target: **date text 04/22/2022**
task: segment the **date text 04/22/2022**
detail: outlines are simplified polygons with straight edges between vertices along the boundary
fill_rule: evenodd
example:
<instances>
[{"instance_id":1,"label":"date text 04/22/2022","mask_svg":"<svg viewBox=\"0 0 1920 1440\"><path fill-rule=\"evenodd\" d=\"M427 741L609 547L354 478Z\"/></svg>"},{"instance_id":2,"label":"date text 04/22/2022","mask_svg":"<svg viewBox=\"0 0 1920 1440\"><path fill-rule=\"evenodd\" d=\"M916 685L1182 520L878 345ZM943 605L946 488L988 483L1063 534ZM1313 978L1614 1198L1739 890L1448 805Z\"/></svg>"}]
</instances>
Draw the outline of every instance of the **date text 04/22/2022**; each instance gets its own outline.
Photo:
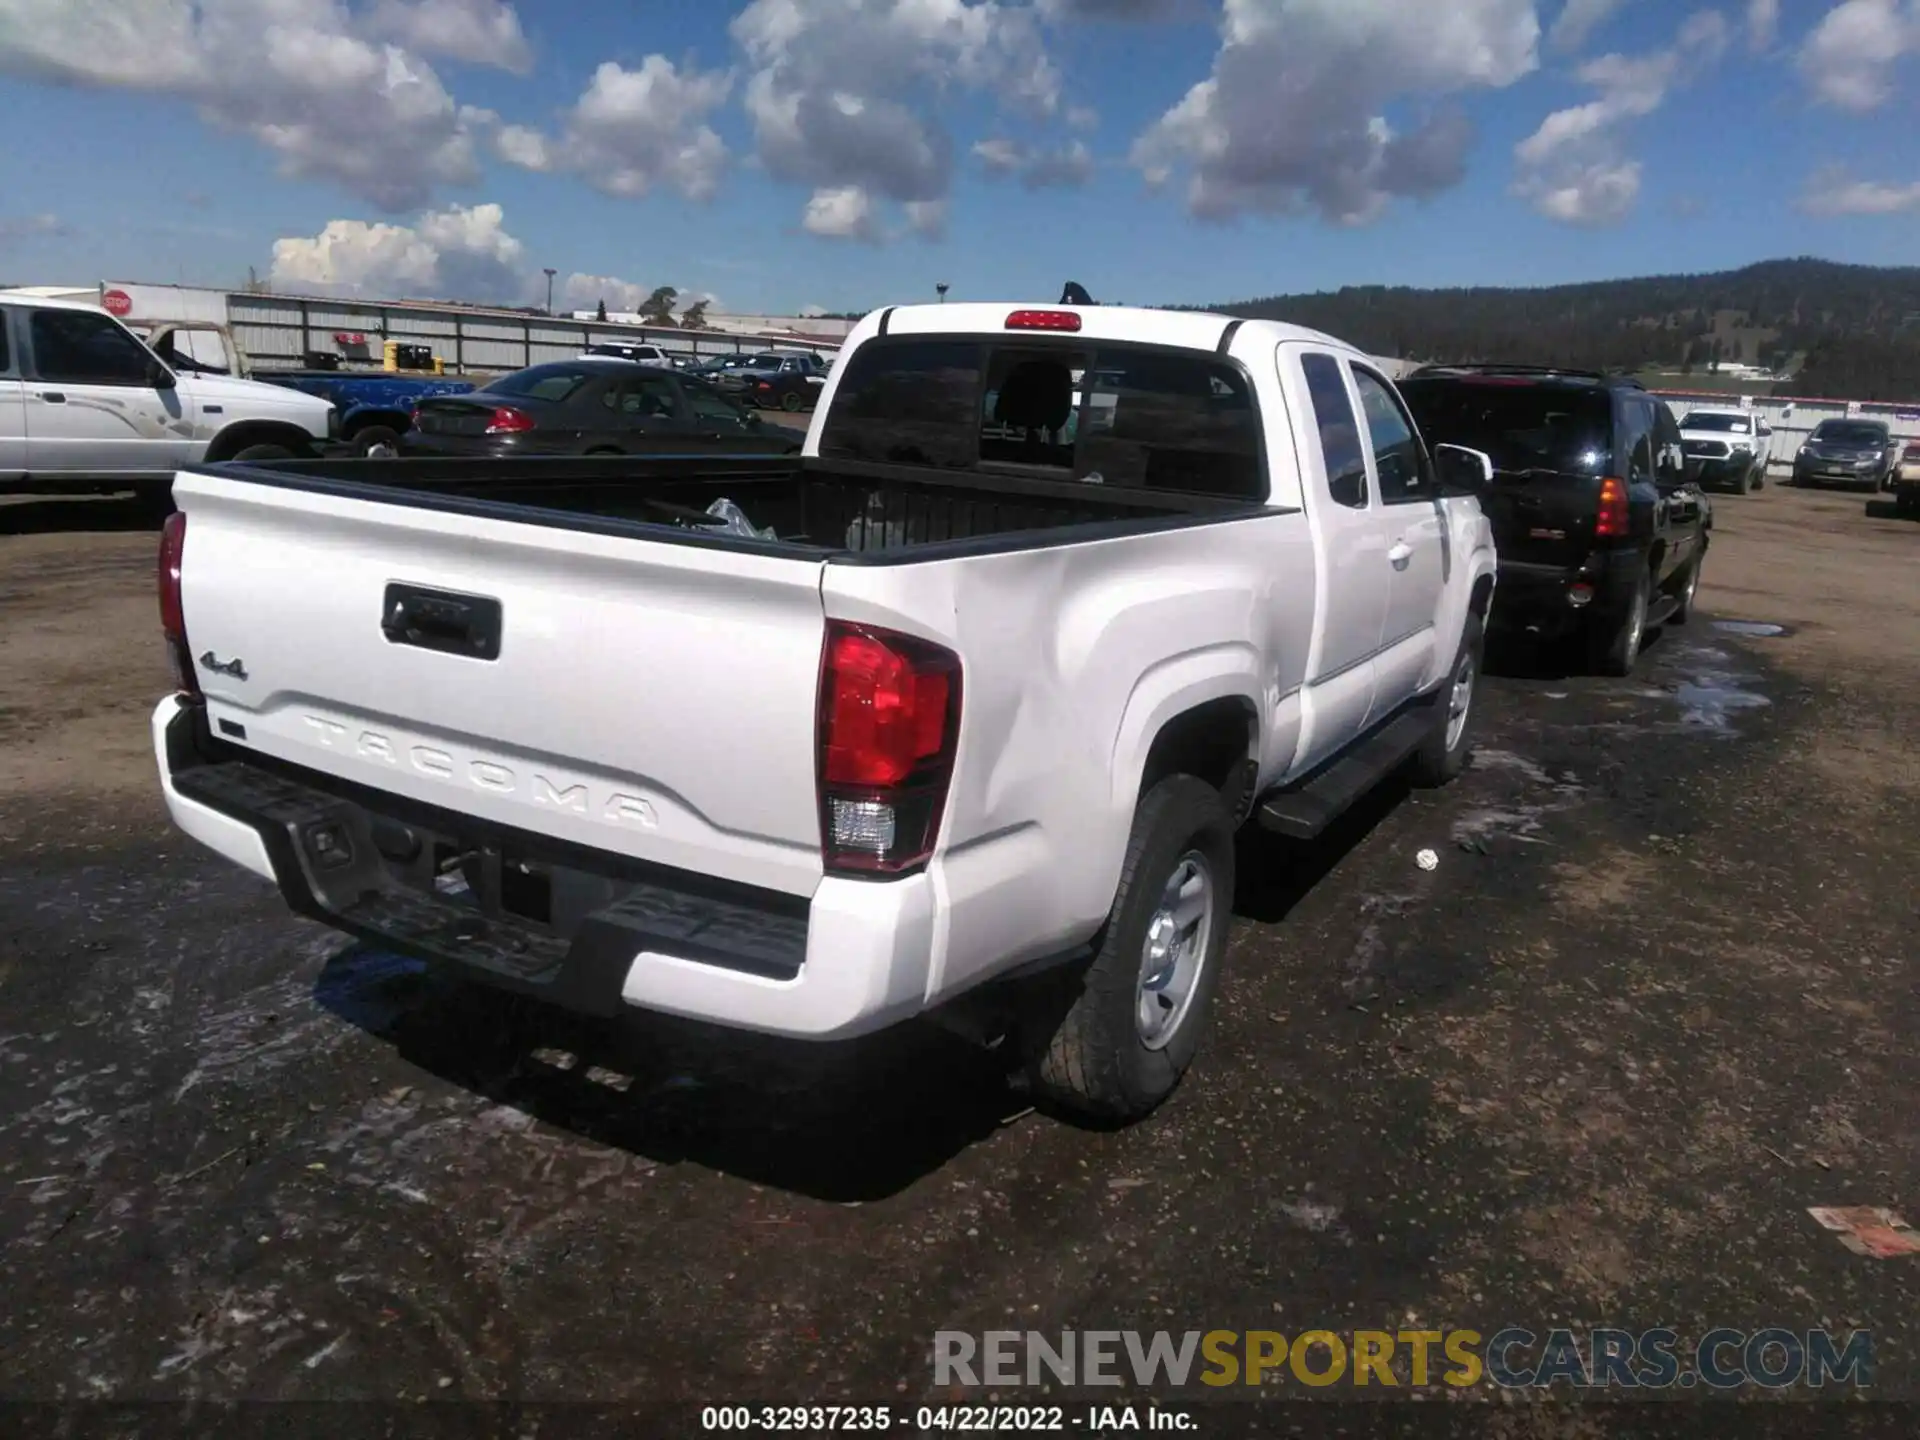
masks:
<instances>
[{"instance_id":1,"label":"date text 04/22/2022","mask_svg":"<svg viewBox=\"0 0 1920 1440\"><path fill-rule=\"evenodd\" d=\"M883 1433L896 1430L914 1434L968 1433L1054 1433L1113 1434L1131 1432L1192 1433L1198 1424L1188 1411L1150 1406L1119 1405L1049 1406L959 1405L898 1407L884 1406L708 1406L701 1411L702 1430L747 1433Z\"/></svg>"}]
</instances>

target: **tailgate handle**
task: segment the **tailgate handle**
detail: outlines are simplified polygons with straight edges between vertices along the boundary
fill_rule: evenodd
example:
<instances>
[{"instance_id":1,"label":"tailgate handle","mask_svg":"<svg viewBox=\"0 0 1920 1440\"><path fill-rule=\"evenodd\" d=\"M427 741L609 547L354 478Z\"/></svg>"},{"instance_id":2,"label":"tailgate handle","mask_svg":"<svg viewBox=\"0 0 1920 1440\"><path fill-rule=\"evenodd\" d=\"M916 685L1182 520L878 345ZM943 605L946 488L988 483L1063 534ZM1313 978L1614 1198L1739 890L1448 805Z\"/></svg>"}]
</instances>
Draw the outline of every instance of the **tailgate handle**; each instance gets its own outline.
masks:
<instances>
[{"instance_id":1,"label":"tailgate handle","mask_svg":"<svg viewBox=\"0 0 1920 1440\"><path fill-rule=\"evenodd\" d=\"M489 661L497 659L501 650L502 614L500 601L395 583L385 588L381 628L389 642Z\"/></svg>"}]
</instances>

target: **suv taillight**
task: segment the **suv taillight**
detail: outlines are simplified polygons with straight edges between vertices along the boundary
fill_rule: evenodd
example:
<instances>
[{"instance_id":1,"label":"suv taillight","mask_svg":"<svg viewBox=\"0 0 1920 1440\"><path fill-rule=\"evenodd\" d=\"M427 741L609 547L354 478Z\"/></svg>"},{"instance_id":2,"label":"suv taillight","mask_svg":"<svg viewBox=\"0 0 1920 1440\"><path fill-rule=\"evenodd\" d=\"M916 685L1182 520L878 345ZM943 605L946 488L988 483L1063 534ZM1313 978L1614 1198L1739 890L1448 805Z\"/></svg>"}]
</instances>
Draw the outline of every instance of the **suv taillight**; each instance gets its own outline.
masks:
<instances>
[{"instance_id":1,"label":"suv taillight","mask_svg":"<svg viewBox=\"0 0 1920 1440\"><path fill-rule=\"evenodd\" d=\"M193 665L184 618L182 594L182 572L187 521L186 513L175 511L164 521L158 564L158 595L162 626L179 697L198 704L203 698Z\"/></svg>"},{"instance_id":2,"label":"suv taillight","mask_svg":"<svg viewBox=\"0 0 1920 1440\"><path fill-rule=\"evenodd\" d=\"M1627 486L1620 478L1607 477L1602 480L1594 531L1596 538L1622 538L1630 533L1630 517Z\"/></svg>"},{"instance_id":3,"label":"suv taillight","mask_svg":"<svg viewBox=\"0 0 1920 1440\"><path fill-rule=\"evenodd\" d=\"M900 875L923 866L935 846L952 773L961 709L961 666L957 656L942 647L886 630L829 620L823 650L817 721L818 783L824 861L828 872Z\"/></svg>"},{"instance_id":4,"label":"suv taillight","mask_svg":"<svg viewBox=\"0 0 1920 1440\"><path fill-rule=\"evenodd\" d=\"M486 434L517 433L534 430L536 423L533 418L522 411L509 407L500 407L493 411L485 431Z\"/></svg>"}]
</instances>

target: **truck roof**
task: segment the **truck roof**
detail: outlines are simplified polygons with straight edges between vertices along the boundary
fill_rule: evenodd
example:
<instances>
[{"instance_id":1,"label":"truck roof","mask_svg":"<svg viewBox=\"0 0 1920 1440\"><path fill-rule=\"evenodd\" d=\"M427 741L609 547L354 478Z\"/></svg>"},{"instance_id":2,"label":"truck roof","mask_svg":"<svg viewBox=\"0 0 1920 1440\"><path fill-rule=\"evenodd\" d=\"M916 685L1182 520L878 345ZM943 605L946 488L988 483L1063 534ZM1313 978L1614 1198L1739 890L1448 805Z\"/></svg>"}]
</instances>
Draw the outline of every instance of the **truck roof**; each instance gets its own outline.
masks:
<instances>
[{"instance_id":1,"label":"truck roof","mask_svg":"<svg viewBox=\"0 0 1920 1440\"><path fill-rule=\"evenodd\" d=\"M1006 330L1007 316L1015 310L1071 311L1081 317L1078 338L1152 344L1203 350L1217 350L1229 326L1255 330L1273 341L1305 341L1353 352L1353 345L1315 330L1278 321L1240 319L1222 314L1115 306L1074 307L1044 302L1006 301L926 304L890 307L867 317L849 338L869 339L875 334L949 334L1040 335L1063 332ZM877 332L869 325L884 325Z\"/></svg>"},{"instance_id":2,"label":"truck roof","mask_svg":"<svg viewBox=\"0 0 1920 1440\"><path fill-rule=\"evenodd\" d=\"M97 300L89 301L70 299L40 294L31 289L0 290L0 302L30 303L36 308L59 309L105 313Z\"/></svg>"}]
</instances>

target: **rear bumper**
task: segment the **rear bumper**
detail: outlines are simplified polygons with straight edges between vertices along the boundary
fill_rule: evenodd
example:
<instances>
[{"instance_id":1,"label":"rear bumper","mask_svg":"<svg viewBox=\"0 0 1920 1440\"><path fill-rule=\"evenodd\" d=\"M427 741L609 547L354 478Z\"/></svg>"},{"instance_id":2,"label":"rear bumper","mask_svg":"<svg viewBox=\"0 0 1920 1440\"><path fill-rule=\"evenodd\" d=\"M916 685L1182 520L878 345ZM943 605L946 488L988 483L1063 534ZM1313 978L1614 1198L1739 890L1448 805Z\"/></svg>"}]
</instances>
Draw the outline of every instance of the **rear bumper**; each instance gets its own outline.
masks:
<instances>
[{"instance_id":1,"label":"rear bumper","mask_svg":"<svg viewBox=\"0 0 1920 1440\"><path fill-rule=\"evenodd\" d=\"M370 943L459 970L469 978L585 1014L611 1017L633 1006L771 1034L825 1040L877 1030L924 1010L934 936L935 888L928 874L885 883L824 878L810 900L731 885L570 849L275 764L210 739L200 711L169 697L154 712L152 726L165 800L175 824L193 839L276 884L292 910ZM434 884L441 853L468 856L455 873L464 884L456 894ZM549 924L526 918L528 886L543 887Z\"/></svg>"},{"instance_id":2,"label":"rear bumper","mask_svg":"<svg viewBox=\"0 0 1920 1440\"><path fill-rule=\"evenodd\" d=\"M1594 612L1611 613L1627 606L1645 562L1637 550L1596 552L1580 565L1571 567L1506 560L1500 560L1491 620L1497 628L1527 629L1553 633L1573 628ZM1591 593L1584 603L1577 603L1578 587L1587 587Z\"/></svg>"}]
</instances>

